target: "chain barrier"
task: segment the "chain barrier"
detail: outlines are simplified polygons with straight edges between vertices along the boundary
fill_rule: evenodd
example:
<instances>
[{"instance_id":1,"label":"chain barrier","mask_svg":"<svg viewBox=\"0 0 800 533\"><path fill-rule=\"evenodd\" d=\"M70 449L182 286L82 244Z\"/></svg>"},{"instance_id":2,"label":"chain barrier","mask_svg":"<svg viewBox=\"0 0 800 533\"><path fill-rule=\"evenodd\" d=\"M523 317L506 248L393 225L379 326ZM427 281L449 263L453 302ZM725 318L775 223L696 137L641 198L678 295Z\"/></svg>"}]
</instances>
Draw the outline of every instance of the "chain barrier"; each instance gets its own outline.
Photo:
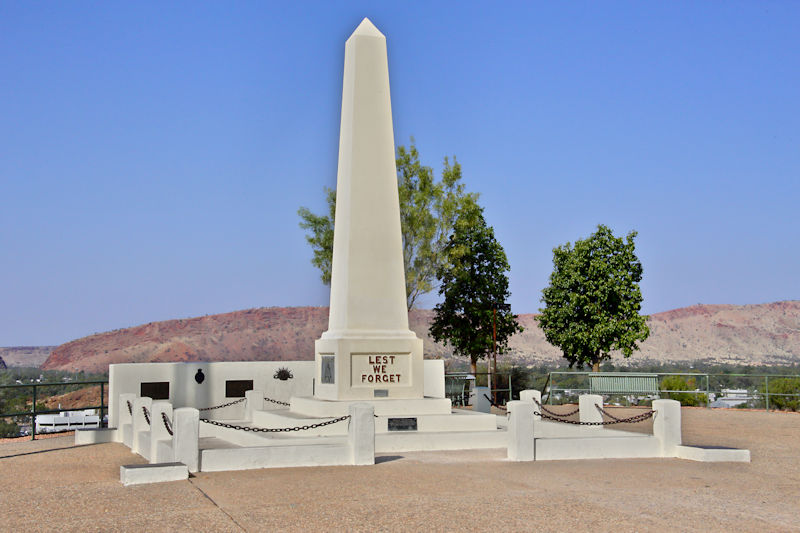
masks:
<instances>
[{"instance_id":1,"label":"chain barrier","mask_svg":"<svg viewBox=\"0 0 800 533\"><path fill-rule=\"evenodd\" d=\"M164 426L166 430L170 436L173 436L173 432L172 425L167 416L165 412L162 411L161 414L162 421Z\"/></svg>"},{"instance_id":2,"label":"chain barrier","mask_svg":"<svg viewBox=\"0 0 800 533\"><path fill-rule=\"evenodd\" d=\"M537 405L542 412L554 417L566 418L572 416L580 412L580 407L575 408L574 410L567 413L561 414L550 410L534 398L533 400Z\"/></svg>"},{"instance_id":3,"label":"chain barrier","mask_svg":"<svg viewBox=\"0 0 800 533\"><path fill-rule=\"evenodd\" d=\"M577 409L567 415L550 415L547 410L543 408L542 404L534 399L534 402L542 409L542 413L534 410L534 415L542 417L541 418L557 422L586 426L600 426L613 425L623 423L635 423L642 422L652 417L657 413L654 409L628 418L618 418L608 413L596 404L595 407L602 413L612 419L611 421L589 422L584 422L577 420L566 420L563 417L578 413L580 409Z\"/></svg>"},{"instance_id":4,"label":"chain barrier","mask_svg":"<svg viewBox=\"0 0 800 533\"><path fill-rule=\"evenodd\" d=\"M151 425L150 416L150 414L148 410L145 406L142 406L143 413L146 421L148 425Z\"/></svg>"},{"instance_id":5,"label":"chain barrier","mask_svg":"<svg viewBox=\"0 0 800 533\"><path fill-rule=\"evenodd\" d=\"M314 424L295 427L281 428L263 428L246 426L242 426L206 419L201 419L201 421L207 423L222 427L251 432L258 432L271 433L288 432L308 430L326 426L346 420L350 418L350 415L346 415L341 417L327 421Z\"/></svg>"},{"instance_id":6,"label":"chain barrier","mask_svg":"<svg viewBox=\"0 0 800 533\"><path fill-rule=\"evenodd\" d=\"M656 411L652 410L627 418L623 419L617 417L611 414L607 411L599 406L600 405L595 404L595 406L600 413L606 416L613 421L606 424L627 423L634 423L643 421L655 415Z\"/></svg>"},{"instance_id":7,"label":"chain barrier","mask_svg":"<svg viewBox=\"0 0 800 533\"><path fill-rule=\"evenodd\" d=\"M507 408L503 406L497 404L493 402L493 401L488 395L484 394L483 396L489 401L491 405L503 411L507 411Z\"/></svg>"},{"instance_id":8,"label":"chain barrier","mask_svg":"<svg viewBox=\"0 0 800 533\"><path fill-rule=\"evenodd\" d=\"M208 411L212 410L219 409L226 407L243 402L247 399L245 398L240 398L240 399L223 404L215 406L197 409L200 411Z\"/></svg>"},{"instance_id":9,"label":"chain barrier","mask_svg":"<svg viewBox=\"0 0 800 533\"><path fill-rule=\"evenodd\" d=\"M262 398L266 401L279 405L284 406L290 406L290 403L280 401L268 398L269 397L267 397Z\"/></svg>"},{"instance_id":10,"label":"chain barrier","mask_svg":"<svg viewBox=\"0 0 800 533\"><path fill-rule=\"evenodd\" d=\"M131 402L128 400L127 402L126 400L128 410L130 415L133 416L133 411Z\"/></svg>"}]
</instances>

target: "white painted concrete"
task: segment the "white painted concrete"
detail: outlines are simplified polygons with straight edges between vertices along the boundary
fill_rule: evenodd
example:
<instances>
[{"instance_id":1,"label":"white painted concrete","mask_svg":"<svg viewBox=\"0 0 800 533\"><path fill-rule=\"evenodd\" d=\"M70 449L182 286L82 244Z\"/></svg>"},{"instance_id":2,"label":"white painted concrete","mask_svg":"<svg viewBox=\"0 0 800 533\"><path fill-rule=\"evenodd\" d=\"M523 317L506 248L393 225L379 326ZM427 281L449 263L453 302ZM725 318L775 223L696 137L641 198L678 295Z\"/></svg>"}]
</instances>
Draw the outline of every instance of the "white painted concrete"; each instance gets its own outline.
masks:
<instances>
[{"instance_id":1,"label":"white painted concrete","mask_svg":"<svg viewBox=\"0 0 800 533\"><path fill-rule=\"evenodd\" d=\"M149 459L149 447L150 425L146 420L143 408L145 408L149 411L152 405L152 399L148 397L136 397L132 403L132 440L131 451Z\"/></svg>"},{"instance_id":2,"label":"white painted concrete","mask_svg":"<svg viewBox=\"0 0 800 533\"><path fill-rule=\"evenodd\" d=\"M118 428L101 428L99 429L81 429L76 431L74 445L83 445L103 443L114 442L120 442L121 439L118 435Z\"/></svg>"},{"instance_id":3,"label":"white painted concrete","mask_svg":"<svg viewBox=\"0 0 800 533\"><path fill-rule=\"evenodd\" d=\"M526 401L509 401L507 405L509 423L508 428L508 439L507 458L513 461L531 461L535 459L534 434L534 403Z\"/></svg>"},{"instance_id":4,"label":"white painted concrete","mask_svg":"<svg viewBox=\"0 0 800 533\"><path fill-rule=\"evenodd\" d=\"M662 455L666 457L675 457L677 454L677 446L681 445L682 441L681 424L681 404L676 400L672 400L665 399L661 400L653 400L652 406L656 413L653 423L653 434L662 444Z\"/></svg>"},{"instance_id":5,"label":"white painted concrete","mask_svg":"<svg viewBox=\"0 0 800 533\"><path fill-rule=\"evenodd\" d=\"M379 396L377 391L389 398L422 398L424 386L422 341L409 329L405 290L405 281L386 45L386 39L368 19L364 19L345 43L345 52L337 182L337 195L331 275L330 311L328 329L315 344L316 360L316 398L328 400L370 400Z\"/></svg>"},{"instance_id":6,"label":"white painted concrete","mask_svg":"<svg viewBox=\"0 0 800 533\"><path fill-rule=\"evenodd\" d=\"M141 465L126 465L120 466L120 480L124 486L159 482L176 481L188 479L188 468L183 464L174 462L170 463Z\"/></svg>"},{"instance_id":7,"label":"white painted concrete","mask_svg":"<svg viewBox=\"0 0 800 533\"><path fill-rule=\"evenodd\" d=\"M520 392L520 401L526 402L534 404L534 412L539 412L539 408L538 406L542 404L541 397L541 392L537 390L524 390ZM533 415L535 421L540 421L542 420L541 416L537 415Z\"/></svg>"},{"instance_id":8,"label":"white painted concrete","mask_svg":"<svg viewBox=\"0 0 800 533\"><path fill-rule=\"evenodd\" d=\"M348 427L348 444L350 452L350 464L355 465L370 465L374 464L375 449L375 428L374 409L372 405L366 403L352 404L349 411L350 417Z\"/></svg>"},{"instance_id":9,"label":"white painted concrete","mask_svg":"<svg viewBox=\"0 0 800 533\"><path fill-rule=\"evenodd\" d=\"M265 401L264 399L265 395L263 391L259 390L250 390L245 393L246 399L244 417L245 420L253 420L253 415L254 411L262 411L265 407ZM273 408L279 404L272 404Z\"/></svg>"},{"instance_id":10,"label":"white painted concrete","mask_svg":"<svg viewBox=\"0 0 800 533\"><path fill-rule=\"evenodd\" d=\"M118 427L119 431L117 436L121 439L120 442L131 448L133 444L133 430L132 426L133 422L132 414L133 410L133 403L138 395L134 393L124 392L114 395L110 380L109 389L109 404L111 404L113 398L119 398L119 413L116 419L116 423L112 423L109 419L109 427ZM128 407L129 402L131 407L129 411Z\"/></svg>"},{"instance_id":11,"label":"white painted concrete","mask_svg":"<svg viewBox=\"0 0 800 533\"><path fill-rule=\"evenodd\" d=\"M582 422L603 422L602 414L597 410L596 406L603 407L603 397L599 395L584 394L584 395L579 396L579 420ZM602 426L593 426L598 429Z\"/></svg>"},{"instance_id":12,"label":"white painted concrete","mask_svg":"<svg viewBox=\"0 0 800 533\"><path fill-rule=\"evenodd\" d=\"M715 447L705 447L680 445L676 447L676 454L678 458L689 460L704 462L751 462L750 451L745 449L738 449Z\"/></svg>"},{"instance_id":13,"label":"white painted concrete","mask_svg":"<svg viewBox=\"0 0 800 533\"><path fill-rule=\"evenodd\" d=\"M168 420L172 421L173 417L172 405L168 402L162 401L153 401L151 409L150 444L149 457L150 463L167 463L175 461L174 454L172 447L173 437L168 432L163 420L162 413L166 416Z\"/></svg>"},{"instance_id":14,"label":"white painted concrete","mask_svg":"<svg viewBox=\"0 0 800 533\"><path fill-rule=\"evenodd\" d=\"M378 416L403 416L441 414L449 414L451 410L451 401L446 398L419 398L417 399L384 399L368 401L373 405ZM346 415L349 411L349 406L357 401L330 401L309 397L292 397L290 410L294 413L311 417L337 417Z\"/></svg>"},{"instance_id":15,"label":"white painted concrete","mask_svg":"<svg viewBox=\"0 0 800 533\"><path fill-rule=\"evenodd\" d=\"M473 411L478 412L487 413L491 413L491 393L489 387L474 387L474 398L472 402Z\"/></svg>"},{"instance_id":16,"label":"white painted concrete","mask_svg":"<svg viewBox=\"0 0 800 533\"><path fill-rule=\"evenodd\" d=\"M190 472L196 472L200 470L199 459L199 410L192 408L179 408L173 410L173 452L175 460L181 462L187 466Z\"/></svg>"},{"instance_id":17,"label":"white painted concrete","mask_svg":"<svg viewBox=\"0 0 800 533\"><path fill-rule=\"evenodd\" d=\"M601 436L573 438L536 438L535 443L535 460L597 459L620 458L647 458L662 457L659 440L652 436L641 434L631 433L625 437L605 437Z\"/></svg>"},{"instance_id":18,"label":"white painted concrete","mask_svg":"<svg viewBox=\"0 0 800 533\"><path fill-rule=\"evenodd\" d=\"M444 377L445 373L444 360L424 360L424 396L432 398L445 398L445 381Z\"/></svg>"}]
</instances>

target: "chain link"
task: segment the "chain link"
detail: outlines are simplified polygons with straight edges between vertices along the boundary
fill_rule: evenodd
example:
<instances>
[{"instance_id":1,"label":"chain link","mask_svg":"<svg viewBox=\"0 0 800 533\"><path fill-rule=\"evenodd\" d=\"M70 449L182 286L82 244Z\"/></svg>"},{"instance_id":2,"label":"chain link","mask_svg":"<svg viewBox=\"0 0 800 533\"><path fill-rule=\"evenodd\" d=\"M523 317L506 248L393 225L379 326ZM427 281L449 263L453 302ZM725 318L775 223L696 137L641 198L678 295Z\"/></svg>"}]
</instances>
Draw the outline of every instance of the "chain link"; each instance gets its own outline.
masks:
<instances>
[{"instance_id":1,"label":"chain link","mask_svg":"<svg viewBox=\"0 0 800 533\"><path fill-rule=\"evenodd\" d=\"M166 430L170 436L173 436L173 432L172 425L167 416L165 412L162 411L161 414L162 421L164 426Z\"/></svg>"},{"instance_id":2,"label":"chain link","mask_svg":"<svg viewBox=\"0 0 800 533\"><path fill-rule=\"evenodd\" d=\"M150 416L150 414L146 406L142 406L143 413L146 421L148 425L151 425Z\"/></svg>"},{"instance_id":3,"label":"chain link","mask_svg":"<svg viewBox=\"0 0 800 533\"><path fill-rule=\"evenodd\" d=\"M541 412L534 410L534 415L542 417L541 418L557 422L586 426L603 426L624 423L636 423L644 421L654 416L656 411L652 410L623 419L615 417L604 410L595 403L595 407L603 414L611 418L611 421L589 422L584 422L577 420L566 420L565 417L573 415L579 412L579 408L567 414L561 415L552 412L546 409L541 403L534 399L534 403L541 409Z\"/></svg>"},{"instance_id":4,"label":"chain link","mask_svg":"<svg viewBox=\"0 0 800 533\"><path fill-rule=\"evenodd\" d=\"M201 419L201 421L218 426L233 429L251 432L260 432L269 433L301 431L323 427L349 419L351 415L347 415L327 421L314 424L295 427L281 428L261 428L257 427L243 426L205 419Z\"/></svg>"},{"instance_id":5,"label":"chain link","mask_svg":"<svg viewBox=\"0 0 800 533\"><path fill-rule=\"evenodd\" d=\"M503 406L497 404L493 402L491 398L488 395L484 394L484 398L485 398L489 401L491 405L503 411L507 411L507 408Z\"/></svg>"},{"instance_id":6,"label":"chain link","mask_svg":"<svg viewBox=\"0 0 800 533\"><path fill-rule=\"evenodd\" d=\"M580 412L580 407L575 408L574 410L567 413L561 414L550 410L534 398L533 401L535 402L542 412L547 414L553 417L568 418L566 417L572 416Z\"/></svg>"},{"instance_id":7,"label":"chain link","mask_svg":"<svg viewBox=\"0 0 800 533\"><path fill-rule=\"evenodd\" d=\"M132 405L130 401L126 401L128 410L130 415L132 416L133 414Z\"/></svg>"},{"instance_id":8,"label":"chain link","mask_svg":"<svg viewBox=\"0 0 800 533\"><path fill-rule=\"evenodd\" d=\"M243 402L247 399L245 398L240 398L240 399L223 404L215 406L197 409L200 411L208 411L212 410L219 409L226 407Z\"/></svg>"},{"instance_id":9,"label":"chain link","mask_svg":"<svg viewBox=\"0 0 800 533\"><path fill-rule=\"evenodd\" d=\"M276 400L266 397L262 398L266 401L279 405L284 406L290 406L290 403L280 401Z\"/></svg>"}]
</instances>

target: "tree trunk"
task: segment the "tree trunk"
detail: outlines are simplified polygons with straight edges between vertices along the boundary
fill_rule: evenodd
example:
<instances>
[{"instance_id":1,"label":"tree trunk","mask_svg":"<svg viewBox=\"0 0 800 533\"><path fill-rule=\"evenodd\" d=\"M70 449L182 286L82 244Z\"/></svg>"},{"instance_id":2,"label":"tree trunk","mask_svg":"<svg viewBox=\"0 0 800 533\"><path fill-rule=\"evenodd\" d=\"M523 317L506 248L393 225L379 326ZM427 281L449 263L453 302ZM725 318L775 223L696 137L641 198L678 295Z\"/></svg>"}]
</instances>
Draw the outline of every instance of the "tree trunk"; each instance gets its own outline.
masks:
<instances>
[{"instance_id":1,"label":"tree trunk","mask_svg":"<svg viewBox=\"0 0 800 533\"><path fill-rule=\"evenodd\" d=\"M470 368L470 372L473 376L477 374L477 359L475 358L471 358Z\"/></svg>"},{"instance_id":2,"label":"tree trunk","mask_svg":"<svg viewBox=\"0 0 800 533\"><path fill-rule=\"evenodd\" d=\"M598 360L594 360L592 364L592 371L595 372L599 372L600 370L600 364Z\"/></svg>"}]
</instances>

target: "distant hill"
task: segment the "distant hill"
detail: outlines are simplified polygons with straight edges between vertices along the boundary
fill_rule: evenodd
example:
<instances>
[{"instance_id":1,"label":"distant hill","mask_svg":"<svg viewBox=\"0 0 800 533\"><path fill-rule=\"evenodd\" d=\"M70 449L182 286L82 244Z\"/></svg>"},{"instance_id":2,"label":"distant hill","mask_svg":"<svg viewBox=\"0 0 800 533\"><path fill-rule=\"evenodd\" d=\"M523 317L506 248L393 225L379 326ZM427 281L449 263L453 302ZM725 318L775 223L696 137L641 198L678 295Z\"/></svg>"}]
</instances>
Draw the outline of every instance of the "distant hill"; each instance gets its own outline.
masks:
<instances>
[{"instance_id":1,"label":"distant hill","mask_svg":"<svg viewBox=\"0 0 800 533\"><path fill-rule=\"evenodd\" d=\"M9 367L38 367L44 363L56 346L20 346L18 347L0 347L0 362L5 361L5 365ZM1 364L0 368L4 368Z\"/></svg>"},{"instance_id":2,"label":"distant hill","mask_svg":"<svg viewBox=\"0 0 800 533\"><path fill-rule=\"evenodd\" d=\"M313 360L314 342L327 327L328 309L320 307L255 308L254 309L188 319L164 321L93 335L64 344L54 350L41 368L104 373L110 363L187 361ZM698 305L652 315L650 319L651 336L633 356L632 361L685 361L702 360L710 362L770 365L800 362L800 300L766 304L738 306L728 305ZM523 314L518 318L526 330L511 339L509 353L502 355L501 360L526 365L561 361L561 352L547 343L532 314ZM432 310L415 310L410 313L410 327L423 339L425 356L449 358L452 354L449 348L433 343L426 331L433 314Z\"/></svg>"}]
</instances>

